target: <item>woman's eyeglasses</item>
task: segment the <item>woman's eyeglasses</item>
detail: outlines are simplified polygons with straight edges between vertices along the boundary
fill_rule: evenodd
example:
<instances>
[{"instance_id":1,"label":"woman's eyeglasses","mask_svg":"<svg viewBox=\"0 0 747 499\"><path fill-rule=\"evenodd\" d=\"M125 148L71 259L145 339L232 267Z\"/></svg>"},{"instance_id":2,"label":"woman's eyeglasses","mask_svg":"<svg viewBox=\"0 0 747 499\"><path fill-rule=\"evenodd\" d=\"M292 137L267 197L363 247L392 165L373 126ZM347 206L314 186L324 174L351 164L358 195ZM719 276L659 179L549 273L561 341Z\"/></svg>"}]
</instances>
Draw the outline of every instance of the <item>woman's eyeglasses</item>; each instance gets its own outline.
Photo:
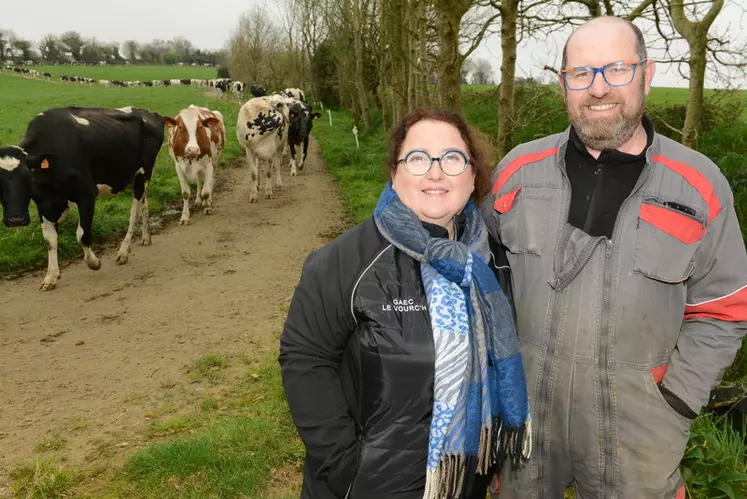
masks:
<instances>
[{"instance_id":1,"label":"woman's eyeglasses","mask_svg":"<svg viewBox=\"0 0 747 499\"><path fill-rule=\"evenodd\" d=\"M449 149L444 152L441 157L431 157L426 151L419 149L415 149L408 152L398 163L403 163L409 174L416 176L421 176L426 174L430 169L434 161L438 161L439 166L444 174L450 176L457 176L465 171L470 162L465 153L458 149Z\"/></svg>"}]
</instances>

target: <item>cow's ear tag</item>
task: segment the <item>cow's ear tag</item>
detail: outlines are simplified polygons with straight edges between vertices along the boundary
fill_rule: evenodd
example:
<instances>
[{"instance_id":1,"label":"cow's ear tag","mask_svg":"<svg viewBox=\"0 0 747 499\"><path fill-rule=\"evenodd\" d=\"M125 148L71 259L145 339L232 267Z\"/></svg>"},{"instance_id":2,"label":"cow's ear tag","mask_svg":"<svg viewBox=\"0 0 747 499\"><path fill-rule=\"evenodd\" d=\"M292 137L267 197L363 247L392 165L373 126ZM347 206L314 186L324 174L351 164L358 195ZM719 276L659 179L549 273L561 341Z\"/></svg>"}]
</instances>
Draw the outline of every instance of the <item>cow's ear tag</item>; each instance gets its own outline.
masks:
<instances>
[{"instance_id":1,"label":"cow's ear tag","mask_svg":"<svg viewBox=\"0 0 747 499\"><path fill-rule=\"evenodd\" d=\"M41 168L44 169L48 169L49 167L49 163L47 159L46 158L42 161L41 165Z\"/></svg>"}]
</instances>

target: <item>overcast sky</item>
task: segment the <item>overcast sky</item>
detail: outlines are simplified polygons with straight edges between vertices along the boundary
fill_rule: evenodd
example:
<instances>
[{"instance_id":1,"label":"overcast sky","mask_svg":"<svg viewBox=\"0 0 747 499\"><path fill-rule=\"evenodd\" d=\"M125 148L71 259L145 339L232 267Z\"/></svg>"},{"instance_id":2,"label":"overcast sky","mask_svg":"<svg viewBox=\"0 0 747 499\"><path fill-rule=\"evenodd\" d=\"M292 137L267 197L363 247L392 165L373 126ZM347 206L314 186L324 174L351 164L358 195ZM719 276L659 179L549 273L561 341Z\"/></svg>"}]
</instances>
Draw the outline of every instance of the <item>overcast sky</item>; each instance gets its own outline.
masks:
<instances>
[{"instance_id":1,"label":"overcast sky","mask_svg":"<svg viewBox=\"0 0 747 499\"><path fill-rule=\"evenodd\" d=\"M37 41L46 34L58 34L70 30L79 31L85 38L94 37L100 41L122 41L132 39L144 42L157 38L167 40L182 35L199 48L208 49L222 48L236 24L239 16L256 4L276 5L276 1L240 0L217 0L211 3L200 0L24 0L12 2L3 0L0 28L12 29L21 37ZM550 76L541 68L546 64L557 67L560 63L560 54L566 33L547 41L528 40L519 47L517 62L517 76ZM747 38L747 18L737 3L746 0L727 0L727 4L716 20L716 30L730 29L744 42ZM499 35L494 35L482 42L474 56L490 60L498 82L501 52ZM660 64L653 85L687 87L674 69ZM713 81L708 81L706 87L719 86ZM747 86L747 81L737 81L738 86Z\"/></svg>"}]
</instances>

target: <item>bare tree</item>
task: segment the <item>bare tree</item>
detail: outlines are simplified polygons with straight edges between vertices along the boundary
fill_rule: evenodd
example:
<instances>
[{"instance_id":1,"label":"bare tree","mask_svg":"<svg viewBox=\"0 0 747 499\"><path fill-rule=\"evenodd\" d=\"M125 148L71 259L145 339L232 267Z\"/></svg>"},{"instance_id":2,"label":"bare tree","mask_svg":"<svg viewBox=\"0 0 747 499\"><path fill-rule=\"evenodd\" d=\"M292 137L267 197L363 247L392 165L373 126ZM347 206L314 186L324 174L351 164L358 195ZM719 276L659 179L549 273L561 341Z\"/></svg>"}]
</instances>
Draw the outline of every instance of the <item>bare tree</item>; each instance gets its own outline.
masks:
<instances>
[{"instance_id":1,"label":"bare tree","mask_svg":"<svg viewBox=\"0 0 747 499\"><path fill-rule=\"evenodd\" d=\"M293 8L298 11L298 20L300 35L300 42L302 54L303 67L308 68L307 79L311 80L312 89L315 94L319 93L319 89L315 87L315 83L310 73L313 57L317 53L317 49L321 42L326 39L328 32L327 25L324 19L324 0L293 0Z\"/></svg>"},{"instance_id":2,"label":"bare tree","mask_svg":"<svg viewBox=\"0 0 747 499\"><path fill-rule=\"evenodd\" d=\"M724 0L685 1L681 0L662 0L661 10L657 9L655 18L657 30L666 44L666 61L676 63L681 75L689 80L688 100L684 125L682 131L682 143L694 149L698 147L700 121L703 111L705 76L707 68L728 87L734 70L742 77L747 73L747 44L738 47L727 33L714 33L711 29L716 18L723 12ZM678 37L687 41L688 51L682 55L675 53L674 42ZM666 32L668 25L675 33ZM683 70L683 66L689 70L687 76Z\"/></svg>"},{"instance_id":3,"label":"bare tree","mask_svg":"<svg viewBox=\"0 0 747 499\"><path fill-rule=\"evenodd\" d=\"M8 53L11 47L11 39L14 38L12 31L8 30L4 30L0 29L0 59L4 59L8 57Z\"/></svg>"},{"instance_id":4,"label":"bare tree","mask_svg":"<svg viewBox=\"0 0 747 499\"><path fill-rule=\"evenodd\" d=\"M354 43L355 65L355 85L361 112L365 127L370 129L371 125L371 116L367 92L364 84L363 65L363 48L365 32L365 20L369 10L369 0L351 0L351 12Z\"/></svg>"},{"instance_id":5,"label":"bare tree","mask_svg":"<svg viewBox=\"0 0 747 499\"><path fill-rule=\"evenodd\" d=\"M81 34L75 31L69 31L60 36L61 43L65 46L66 50L70 52L75 61L80 62L81 58L82 50L85 44Z\"/></svg>"},{"instance_id":6,"label":"bare tree","mask_svg":"<svg viewBox=\"0 0 747 499\"><path fill-rule=\"evenodd\" d=\"M137 60L140 50L139 44L134 40L128 40L123 43L123 57L129 61L133 62Z\"/></svg>"},{"instance_id":7,"label":"bare tree","mask_svg":"<svg viewBox=\"0 0 747 499\"><path fill-rule=\"evenodd\" d=\"M493 74L493 70L492 66L488 60L481 58L476 60L475 68L472 74L472 84L479 85L485 85L494 84Z\"/></svg>"},{"instance_id":8,"label":"bare tree","mask_svg":"<svg viewBox=\"0 0 747 499\"><path fill-rule=\"evenodd\" d=\"M87 40L81 52L81 62L91 63L95 63L105 59L105 55L104 53L103 46L98 43L95 38Z\"/></svg>"},{"instance_id":9,"label":"bare tree","mask_svg":"<svg viewBox=\"0 0 747 499\"><path fill-rule=\"evenodd\" d=\"M59 61L61 56L60 44L57 38L53 34L48 34L41 39L38 43L38 47L42 58L44 61L55 62Z\"/></svg>"},{"instance_id":10,"label":"bare tree","mask_svg":"<svg viewBox=\"0 0 747 499\"><path fill-rule=\"evenodd\" d=\"M501 0L500 4L494 5L501 14L501 46L502 52L500 93L499 98L499 126L497 138L497 156L503 158L509 151L514 119L515 101L515 77L518 40L517 39L517 18L519 14L519 6L522 0Z\"/></svg>"},{"instance_id":11,"label":"bare tree","mask_svg":"<svg viewBox=\"0 0 747 499\"><path fill-rule=\"evenodd\" d=\"M279 28L273 23L265 9L260 7L256 7L240 17L238 24L229 41L229 66L233 78L249 83L271 81L276 84L283 84L280 79L283 75L278 61L273 61L272 56L281 44L281 36Z\"/></svg>"},{"instance_id":12,"label":"bare tree","mask_svg":"<svg viewBox=\"0 0 747 499\"><path fill-rule=\"evenodd\" d=\"M391 63L391 52L389 42L389 30L390 24L388 16L388 5L384 4L389 0L381 0L381 6L379 10L379 40L378 63L379 83L377 89L377 95L384 125L387 129L391 127L393 122L392 115L392 106L390 98L389 85L390 78L388 76Z\"/></svg>"},{"instance_id":13,"label":"bare tree","mask_svg":"<svg viewBox=\"0 0 747 499\"><path fill-rule=\"evenodd\" d=\"M474 0L436 0L433 4L436 20L436 29L439 36L439 42L437 62L437 93L441 106L457 111L461 111L461 89L460 85L461 67L464 60L474 51L499 15L490 7L482 7ZM470 43L464 54L460 50L460 33L463 27L462 22L466 15L473 7L477 7L475 18L480 20L474 23L476 30L469 35Z\"/></svg>"},{"instance_id":14,"label":"bare tree","mask_svg":"<svg viewBox=\"0 0 747 499\"><path fill-rule=\"evenodd\" d=\"M12 43L12 47L19 53L23 61L32 60L31 49L31 41L19 38L16 38Z\"/></svg>"},{"instance_id":15,"label":"bare tree","mask_svg":"<svg viewBox=\"0 0 747 499\"><path fill-rule=\"evenodd\" d=\"M476 68L476 64L474 60L470 58L464 60L462 65L461 72L461 84L469 84L470 82L469 78L471 74Z\"/></svg>"}]
</instances>

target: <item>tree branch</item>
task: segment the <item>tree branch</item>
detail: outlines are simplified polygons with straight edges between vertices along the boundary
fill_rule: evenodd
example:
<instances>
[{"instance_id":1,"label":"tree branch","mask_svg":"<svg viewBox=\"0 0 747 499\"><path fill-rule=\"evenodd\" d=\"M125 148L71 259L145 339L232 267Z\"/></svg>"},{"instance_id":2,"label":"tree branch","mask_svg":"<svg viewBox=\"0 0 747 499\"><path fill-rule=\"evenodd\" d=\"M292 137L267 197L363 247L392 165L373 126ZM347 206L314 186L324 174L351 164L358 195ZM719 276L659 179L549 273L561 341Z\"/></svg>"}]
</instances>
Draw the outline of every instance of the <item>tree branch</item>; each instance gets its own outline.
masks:
<instances>
[{"instance_id":1,"label":"tree branch","mask_svg":"<svg viewBox=\"0 0 747 499\"><path fill-rule=\"evenodd\" d=\"M645 0L640 4L629 14L624 18L630 21L634 20L642 15L648 7L654 4L655 0Z\"/></svg>"},{"instance_id":2,"label":"tree branch","mask_svg":"<svg viewBox=\"0 0 747 499\"><path fill-rule=\"evenodd\" d=\"M488 20L483 23L479 32L477 36L473 39L472 43L467 51L462 55L465 59L471 55L481 42L486 32L490 26L496 19L500 17L500 14L493 14Z\"/></svg>"}]
</instances>

